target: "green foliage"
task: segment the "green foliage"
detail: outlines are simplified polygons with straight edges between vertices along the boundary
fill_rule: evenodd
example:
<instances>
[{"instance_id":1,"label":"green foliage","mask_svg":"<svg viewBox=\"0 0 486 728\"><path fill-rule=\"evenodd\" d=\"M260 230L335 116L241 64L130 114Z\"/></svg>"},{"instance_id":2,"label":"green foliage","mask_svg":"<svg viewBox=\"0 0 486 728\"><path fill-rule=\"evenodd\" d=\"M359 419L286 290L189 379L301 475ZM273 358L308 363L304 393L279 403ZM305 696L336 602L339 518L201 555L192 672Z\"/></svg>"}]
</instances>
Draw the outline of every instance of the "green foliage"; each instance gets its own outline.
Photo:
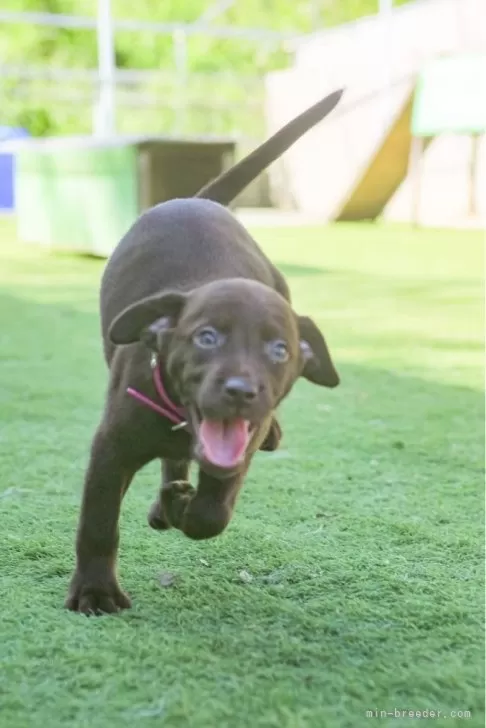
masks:
<instances>
[{"instance_id":1,"label":"green foliage","mask_svg":"<svg viewBox=\"0 0 486 728\"><path fill-rule=\"evenodd\" d=\"M116 33L116 61L119 69L157 70L160 75L157 93L151 92L150 105L160 100L158 117L140 99L140 94L148 96L150 83L143 81L120 88L119 130L134 129L139 132L230 133L238 123L238 131L251 136L260 137L263 125L260 101L262 94L262 77L268 71L286 66L289 58L283 43L275 39L257 40L215 38L203 33L187 37L185 68L177 61L172 34L122 30ZM89 87L78 89L78 81L16 80L13 86L9 80L0 85L0 92L8 100L3 106L0 121L4 124L26 124L32 133L88 133L92 126L92 105L97 93L94 81ZM284 0L235 0L234 5L213 20L212 25L261 28L298 34L348 21L378 11L378 0L298 0L289 3ZM96 69L97 61L96 33L90 30L2 24L0 28L0 60L6 66L66 69L74 68ZM118 20L135 19L147 22L193 23L212 5L206 0L168 0L161 2L142 0L134 5L130 0L113 0L113 15ZM72 14L95 17L96 0L3 0L2 9ZM199 89L209 87L204 96L205 113L220 100L233 107L211 116L210 124L198 110L201 106ZM189 110L182 125L176 109L181 103L181 85L185 88L184 104ZM219 78L212 78L210 74L230 72L232 82L221 87ZM245 99L254 97L258 108L252 107L245 113ZM241 77L248 79L241 93ZM170 83L161 80L164 74L170 78ZM407 0L395 0L396 6Z\"/></svg>"},{"instance_id":2,"label":"green foliage","mask_svg":"<svg viewBox=\"0 0 486 728\"><path fill-rule=\"evenodd\" d=\"M18 126L25 129L28 129L33 136L47 136L55 133L55 128L53 128L52 119L46 108L38 108L29 106L19 109L16 120Z\"/></svg>"}]
</instances>

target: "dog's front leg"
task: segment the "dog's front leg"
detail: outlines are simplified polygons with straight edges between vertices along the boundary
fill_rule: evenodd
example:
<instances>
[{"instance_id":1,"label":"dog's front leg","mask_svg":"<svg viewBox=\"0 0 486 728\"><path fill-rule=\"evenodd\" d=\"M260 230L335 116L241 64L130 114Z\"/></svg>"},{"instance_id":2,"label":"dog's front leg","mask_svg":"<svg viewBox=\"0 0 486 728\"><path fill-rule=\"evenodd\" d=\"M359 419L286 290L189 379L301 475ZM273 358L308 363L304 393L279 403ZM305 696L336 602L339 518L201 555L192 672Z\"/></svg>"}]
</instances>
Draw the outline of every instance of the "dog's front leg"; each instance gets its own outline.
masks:
<instances>
[{"instance_id":1,"label":"dog's front leg","mask_svg":"<svg viewBox=\"0 0 486 728\"><path fill-rule=\"evenodd\" d=\"M136 469L124 466L117 448L110 436L99 429L93 441L90 461L86 476L76 543L76 568L72 578L65 606L69 609L87 614L111 613L131 606L130 599L119 587L115 571L119 537L118 523L122 498L132 479Z\"/></svg>"},{"instance_id":2,"label":"dog's front leg","mask_svg":"<svg viewBox=\"0 0 486 728\"><path fill-rule=\"evenodd\" d=\"M171 483L162 489L161 498L163 509L167 519L172 526L179 529L190 538L199 540L215 537L223 531L231 520L236 499L239 491L243 483L244 473L225 479L221 480L207 474L201 470L197 489L192 488L189 483L178 481Z\"/></svg>"}]
</instances>

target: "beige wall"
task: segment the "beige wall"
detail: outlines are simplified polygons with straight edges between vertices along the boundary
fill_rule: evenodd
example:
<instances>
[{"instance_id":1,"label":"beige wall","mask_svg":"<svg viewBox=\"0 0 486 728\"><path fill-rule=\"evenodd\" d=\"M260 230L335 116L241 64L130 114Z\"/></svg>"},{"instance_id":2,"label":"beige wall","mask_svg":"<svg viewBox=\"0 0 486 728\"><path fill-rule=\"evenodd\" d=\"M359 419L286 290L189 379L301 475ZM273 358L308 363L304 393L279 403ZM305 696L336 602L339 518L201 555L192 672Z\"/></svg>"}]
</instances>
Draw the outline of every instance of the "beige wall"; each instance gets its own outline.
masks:
<instances>
[{"instance_id":1,"label":"beige wall","mask_svg":"<svg viewBox=\"0 0 486 728\"><path fill-rule=\"evenodd\" d=\"M339 108L317 128L305 136L272 168L269 176L272 201L278 206L291 206L326 219L333 218L380 148L387 133L413 89L417 73L424 61L443 54L484 50L486 46L486 2L482 0L418 0L414 3L395 9L387 21L375 16L307 38L296 47L294 67L286 71L270 74L267 79L267 119L270 133L326 93L344 85L348 88ZM441 176L440 197L457 200L458 215L464 207L463 200L468 191L459 192L469 168L469 141L445 137L434 142L427 151L424 167L424 206L429 207L436 195L436 179ZM404 182L386 209L386 216L392 219L406 219L411 194L409 182ZM481 145L478 178L484 186L485 155L483 141ZM484 200L484 193L478 188L475 196ZM445 193L446 179L452 187Z\"/></svg>"},{"instance_id":2,"label":"beige wall","mask_svg":"<svg viewBox=\"0 0 486 728\"><path fill-rule=\"evenodd\" d=\"M290 149L269 171L272 202L279 207L292 207L308 214L326 219L333 219L345 203L350 191L367 169L370 159L381 146L389 126L405 105L413 87L412 80L396 81L388 94L385 126L381 89L369 83L365 89L358 86L349 86L338 108L316 128L309 132ZM269 117L272 122L271 131L341 84L327 84L323 78L314 77L312 84L298 72L293 70L273 77L268 85Z\"/></svg>"},{"instance_id":3,"label":"beige wall","mask_svg":"<svg viewBox=\"0 0 486 728\"><path fill-rule=\"evenodd\" d=\"M474 142L470 136L443 135L433 140L423 157L418 194L415 185L415 176L409 174L384 210L384 218L391 221L408 222L415 219L414 210L414 199L418 196L417 222L425 225L454 227L469 223L486 227L486 138L483 134L477 142L476 165L476 175L471 185L471 166ZM475 215L471 214L471 195L474 199Z\"/></svg>"}]
</instances>

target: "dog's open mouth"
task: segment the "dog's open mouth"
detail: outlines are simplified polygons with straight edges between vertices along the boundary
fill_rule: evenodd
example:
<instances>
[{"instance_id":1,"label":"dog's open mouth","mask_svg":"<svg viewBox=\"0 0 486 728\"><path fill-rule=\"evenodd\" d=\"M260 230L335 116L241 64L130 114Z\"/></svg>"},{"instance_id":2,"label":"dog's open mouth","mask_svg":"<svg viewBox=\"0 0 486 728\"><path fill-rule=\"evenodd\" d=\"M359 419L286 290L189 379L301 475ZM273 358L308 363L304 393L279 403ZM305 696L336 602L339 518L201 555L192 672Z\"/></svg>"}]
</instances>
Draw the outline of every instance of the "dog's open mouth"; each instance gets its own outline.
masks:
<instances>
[{"instance_id":1,"label":"dog's open mouth","mask_svg":"<svg viewBox=\"0 0 486 728\"><path fill-rule=\"evenodd\" d=\"M252 434L252 427L250 422L242 418L218 421L203 419L199 422L198 432L199 442L202 457L210 464L220 469L231 470L238 466L244 459Z\"/></svg>"}]
</instances>

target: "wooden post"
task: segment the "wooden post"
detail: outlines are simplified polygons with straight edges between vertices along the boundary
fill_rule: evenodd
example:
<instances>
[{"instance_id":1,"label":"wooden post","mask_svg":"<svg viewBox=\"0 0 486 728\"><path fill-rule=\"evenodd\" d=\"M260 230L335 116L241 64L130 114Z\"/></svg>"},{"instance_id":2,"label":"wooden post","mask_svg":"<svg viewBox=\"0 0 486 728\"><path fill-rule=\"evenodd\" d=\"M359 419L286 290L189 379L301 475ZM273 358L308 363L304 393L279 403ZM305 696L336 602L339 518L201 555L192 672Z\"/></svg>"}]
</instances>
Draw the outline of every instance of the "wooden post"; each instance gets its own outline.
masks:
<instances>
[{"instance_id":1,"label":"wooden post","mask_svg":"<svg viewBox=\"0 0 486 728\"><path fill-rule=\"evenodd\" d=\"M418 226L420 219L420 200L422 176L424 141L423 137L413 137L411 145L409 161L409 172L411 180L411 221L414 226Z\"/></svg>"},{"instance_id":2,"label":"wooden post","mask_svg":"<svg viewBox=\"0 0 486 728\"><path fill-rule=\"evenodd\" d=\"M469 169L469 196L468 213L471 217L475 217L477 213L476 187L478 172L478 162L479 152L480 136L478 133L474 133L471 138L471 151Z\"/></svg>"},{"instance_id":3,"label":"wooden post","mask_svg":"<svg viewBox=\"0 0 486 728\"><path fill-rule=\"evenodd\" d=\"M97 13L98 72L99 78L98 103L95 114L95 134L102 137L109 137L115 133L115 119L116 113L115 106L116 102L115 98L116 68L114 32L111 4L111 0L98 0Z\"/></svg>"},{"instance_id":4,"label":"wooden post","mask_svg":"<svg viewBox=\"0 0 486 728\"><path fill-rule=\"evenodd\" d=\"M186 120L188 100L188 49L187 45L188 37L182 25L174 30L172 37L173 41L174 58L177 83L177 98L176 107L175 130L176 134L183 135L186 131Z\"/></svg>"}]
</instances>

